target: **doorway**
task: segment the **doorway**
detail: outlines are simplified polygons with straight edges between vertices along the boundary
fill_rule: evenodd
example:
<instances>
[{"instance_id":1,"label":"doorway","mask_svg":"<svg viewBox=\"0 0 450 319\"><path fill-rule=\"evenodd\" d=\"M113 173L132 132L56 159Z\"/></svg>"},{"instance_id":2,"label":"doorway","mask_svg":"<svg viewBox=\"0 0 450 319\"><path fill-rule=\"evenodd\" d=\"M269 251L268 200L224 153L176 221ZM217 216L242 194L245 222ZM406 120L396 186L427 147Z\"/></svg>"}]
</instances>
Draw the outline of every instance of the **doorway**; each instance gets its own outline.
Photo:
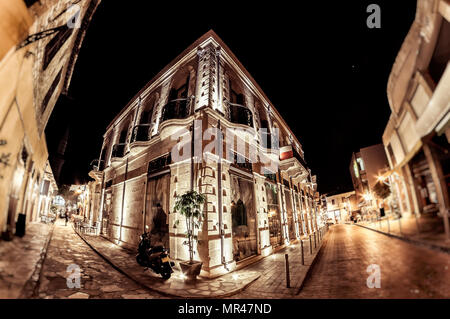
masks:
<instances>
[{"instance_id":1,"label":"doorway","mask_svg":"<svg viewBox=\"0 0 450 319\"><path fill-rule=\"evenodd\" d=\"M147 192L146 205L144 219L144 226L152 235L152 245L159 241L170 251L169 243L168 224L168 215L170 212L169 200L170 188L170 173L167 173L153 177L149 177L147 185ZM155 229L154 219L157 215L160 208L166 216L165 228L163 224L161 229Z\"/></svg>"},{"instance_id":2,"label":"doorway","mask_svg":"<svg viewBox=\"0 0 450 319\"><path fill-rule=\"evenodd\" d=\"M253 181L233 174L231 176L231 204L233 244L233 256L235 261L239 261L254 255L257 255L257 233L256 212L254 198L254 190Z\"/></svg>"},{"instance_id":3,"label":"doorway","mask_svg":"<svg viewBox=\"0 0 450 319\"><path fill-rule=\"evenodd\" d=\"M282 236L282 232L280 215L280 211L278 199L278 189L276 184L269 183L265 183L268 212L269 228L270 242L273 247L276 247L282 244L283 239Z\"/></svg>"}]
</instances>

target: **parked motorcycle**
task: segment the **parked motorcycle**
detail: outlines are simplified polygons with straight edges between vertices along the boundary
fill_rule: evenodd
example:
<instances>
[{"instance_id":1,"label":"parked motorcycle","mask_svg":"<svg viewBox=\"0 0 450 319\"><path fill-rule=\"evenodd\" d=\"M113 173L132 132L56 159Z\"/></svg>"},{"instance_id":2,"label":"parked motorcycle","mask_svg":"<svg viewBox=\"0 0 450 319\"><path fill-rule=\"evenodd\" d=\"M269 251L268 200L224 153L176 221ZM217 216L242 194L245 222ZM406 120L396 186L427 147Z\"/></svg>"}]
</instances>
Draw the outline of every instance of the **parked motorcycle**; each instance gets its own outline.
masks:
<instances>
[{"instance_id":1,"label":"parked motorcycle","mask_svg":"<svg viewBox=\"0 0 450 319\"><path fill-rule=\"evenodd\" d=\"M172 267L176 264L169 259L168 252L162 245L151 246L151 234L148 232L144 232L140 237L140 242L138 248L138 253L136 256L136 260L138 264L144 267L150 268L154 272L161 275L163 279L169 279L173 271Z\"/></svg>"}]
</instances>

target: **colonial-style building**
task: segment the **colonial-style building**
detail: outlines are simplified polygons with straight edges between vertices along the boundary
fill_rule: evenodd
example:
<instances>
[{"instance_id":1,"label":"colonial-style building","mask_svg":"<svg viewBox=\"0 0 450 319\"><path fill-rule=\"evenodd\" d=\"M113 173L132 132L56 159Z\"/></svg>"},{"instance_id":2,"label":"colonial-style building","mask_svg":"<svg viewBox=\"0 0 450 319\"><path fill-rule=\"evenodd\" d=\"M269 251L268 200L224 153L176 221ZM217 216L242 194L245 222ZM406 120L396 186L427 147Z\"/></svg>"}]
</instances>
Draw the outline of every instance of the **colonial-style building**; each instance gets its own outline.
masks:
<instances>
[{"instance_id":1,"label":"colonial-style building","mask_svg":"<svg viewBox=\"0 0 450 319\"><path fill-rule=\"evenodd\" d=\"M391 169L384 177L388 177L397 195L402 212L406 214L410 213L431 215L438 214L443 220L446 234L450 239L449 214L450 204L448 191L450 172L450 154L449 150L450 126L450 2L445 0L418 0L415 19L403 43L393 66L388 82L387 91L390 107L392 112L383 135L383 142Z\"/></svg>"},{"instance_id":2,"label":"colonial-style building","mask_svg":"<svg viewBox=\"0 0 450 319\"><path fill-rule=\"evenodd\" d=\"M15 223L20 213L26 215L26 221L34 221L39 219L43 202L47 203L49 199L43 199L48 193L49 180L48 153L44 130L59 95L67 92L77 56L88 25L100 1L94 0L69 1L45 0L38 1L4 0L0 2L0 169L0 231L5 239L11 239L15 231Z\"/></svg>"},{"instance_id":3,"label":"colonial-style building","mask_svg":"<svg viewBox=\"0 0 450 319\"><path fill-rule=\"evenodd\" d=\"M155 76L123 109L107 127L101 152L95 168L90 174L101 188L100 210L91 222L101 222L101 232L115 243L135 249L140 235L148 225L151 230L158 203L168 216L169 239L167 243L172 259L188 260L184 222L175 223L183 217L173 211L175 197L193 189L206 195L203 227L198 230L195 259L203 261L202 275L215 276L231 271L244 260L260 255L268 255L276 248L298 239L301 235L313 232L317 227L315 194L318 188L305 162L302 146L256 82L231 51L213 31L208 31Z\"/></svg>"}]
</instances>

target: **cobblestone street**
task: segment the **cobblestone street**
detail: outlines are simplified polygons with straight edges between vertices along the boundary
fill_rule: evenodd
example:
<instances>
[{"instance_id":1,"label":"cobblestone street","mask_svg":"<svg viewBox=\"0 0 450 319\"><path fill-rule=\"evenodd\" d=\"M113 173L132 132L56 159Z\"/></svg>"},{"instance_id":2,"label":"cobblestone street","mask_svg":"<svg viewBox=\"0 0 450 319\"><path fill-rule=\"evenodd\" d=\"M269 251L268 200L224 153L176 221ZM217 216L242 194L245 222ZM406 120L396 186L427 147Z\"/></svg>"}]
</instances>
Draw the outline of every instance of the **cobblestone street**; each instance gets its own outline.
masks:
<instances>
[{"instance_id":1,"label":"cobblestone street","mask_svg":"<svg viewBox=\"0 0 450 319\"><path fill-rule=\"evenodd\" d=\"M308 270L311 266L315 257L319 251L320 244L317 236L315 245L313 236L311 236L311 242L312 246L310 250L309 238L303 238L304 266L301 262L301 250L300 243L293 244L254 264L244 268L249 271L255 271L261 273L261 277L244 291L231 297L235 299L248 298L271 298L280 299L291 298L295 298L306 276ZM288 254L289 261L290 281L290 287L286 288L286 267L285 254Z\"/></svg>"},{"instance_id":2,"label":"cobblestone street","mask_svg":"<svg viewBox=\"0 0 450 319\"><path fill-rule=\"evenodd\" d=\"M143 299L154 298L162 298L162 296L156 293L142 287L116 270L109 264L95 253L90 247L85 244L73 230L71 225L64 226L63 220L58 220L55 225L53 234L43 266L39 285L37 291L29 291L26 297L43 298L123 298ZM67 272L67 267L72 264L79 265L81 274L81 288L68 288L67 279L71 272Z\"/></svg>"},{"instance_id":3,"label":"cobblestone street","mask_svg":"<svg viewBox=\"0 0 450 319\"><path fill-rule=\"evenodd\" d=\"M352 225L337 225L330 228L310 275L305 281L304 287L298 297L303 298L450 298L450 255L414 245L373 231ZM369 275L366 268L372 264L380 265L381 275L381 288L367 288L366 281Z\"/></svg>"}]
</instances>

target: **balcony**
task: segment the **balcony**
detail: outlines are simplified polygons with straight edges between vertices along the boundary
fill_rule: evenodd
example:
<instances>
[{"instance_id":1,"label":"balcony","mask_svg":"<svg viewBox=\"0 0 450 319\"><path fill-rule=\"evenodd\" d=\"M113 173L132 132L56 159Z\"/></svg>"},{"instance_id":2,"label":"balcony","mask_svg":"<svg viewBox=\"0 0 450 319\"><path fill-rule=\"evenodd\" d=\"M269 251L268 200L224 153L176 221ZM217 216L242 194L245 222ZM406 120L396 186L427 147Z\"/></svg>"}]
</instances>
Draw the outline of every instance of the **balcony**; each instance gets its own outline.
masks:
<instances>
[{"instance_id":1,"label":"balcony","mask_svg":"<svg viewBox=\"0 0 450 319\"><path fill-rule=\"evenodd\" d=\"M307 167L306 163L302 156L297 152L295 148L290 145L288 146L280 147L280 157L279 155L280 163L280 169L288 171L290 175L304 174L308 174Z\"/></svg>"},{"instance_id":2,"label":"balcony","mask_svg":"<svg viewBox=\"0 0 450 319\"><path fill-rule=\"evenodd\" d=\"M143 124L139 124L133 127L132 136L130 146L130 153L135 154L142 150L148 146L148 143L147 143L150 139L150 135L151 133L150 128L151 124L147 123Z\"/></svg>"},{"instance_id":3,"label":"balcony","mask_svg":"<svg viewBox=\"0 0 450 319\"><path fill-rule=\"evenodd\" d=\"M190 114L190 108L191 102L190 104L191 99L189 98L181 98L179 99L171 100L163 107L162 112L161 119L161 123L172 119L183 119L187 118Z\"/></svg>"},{"instance_id":4,"label":"balcony","mask_svg":"<svg viewBox=\"0 0 450 319\"><path fill-rule=\"evenodd\" d=\"M99 159L95 159L91 161L90 166L91 170L96 171L102 171L104 168L104 161Z\"/></svg>"},{"instance_id":5,"label":"balcony","mask_svg":"<svg viewBox=\"0 0 450 319\"><path fill-rule=\"evenodd\" d=\"M151 124L150 123L146 123L144 124L139 124L135 126L134 125L132 136L132 143L135 142L142 142L149 141L150 139L150 128Z\"/></svg>"},{"instance_id":6,"label":"balcony","mask_svg":"<svg viewBox=\"0 0 450 319\"><path fill-rule=\"evenodd\" d=\"M188 119L191 114L191 101L194 99L188 98L182 98L169 101L162 109L159 131L161 140L174 135L180 129L185 127L189 120Z\"/></svg>"},{"instance_id":7,"label":"balcony","mask_svg":"<svg viewBox=\"0 0 450 319\"><path fill-rule=\"evenodd\" d=\"M248 159L243 156L238 154L235 152L233 152L231 156L233 161L231 165L237 168L248 172L252 172L252 164Z\"/></svg>"},{"instance_id":8,"label":"balcony","mask_svg":"<svg viewBox=\"0 0 450 319\"><path fill-rule=\"evenodd\" d=\"M113 159L116 158L121 158L125 155L125 151L126 143L118 143L120 144L116 144L113 146L111 158Z\"/></svg>"},{"instance_id":9,"label":"balcony","mask_svg":"<svg viewBox=\"0 0 450 319\"><path fill-rule=\"evenodd\" d=\"M227 103L228 107L228 118L232 123L239 124L251 127L253 127L253 115L251 111L244 105L228 102L230 101L224 101Z\"/></svg>"}]
</instances>

